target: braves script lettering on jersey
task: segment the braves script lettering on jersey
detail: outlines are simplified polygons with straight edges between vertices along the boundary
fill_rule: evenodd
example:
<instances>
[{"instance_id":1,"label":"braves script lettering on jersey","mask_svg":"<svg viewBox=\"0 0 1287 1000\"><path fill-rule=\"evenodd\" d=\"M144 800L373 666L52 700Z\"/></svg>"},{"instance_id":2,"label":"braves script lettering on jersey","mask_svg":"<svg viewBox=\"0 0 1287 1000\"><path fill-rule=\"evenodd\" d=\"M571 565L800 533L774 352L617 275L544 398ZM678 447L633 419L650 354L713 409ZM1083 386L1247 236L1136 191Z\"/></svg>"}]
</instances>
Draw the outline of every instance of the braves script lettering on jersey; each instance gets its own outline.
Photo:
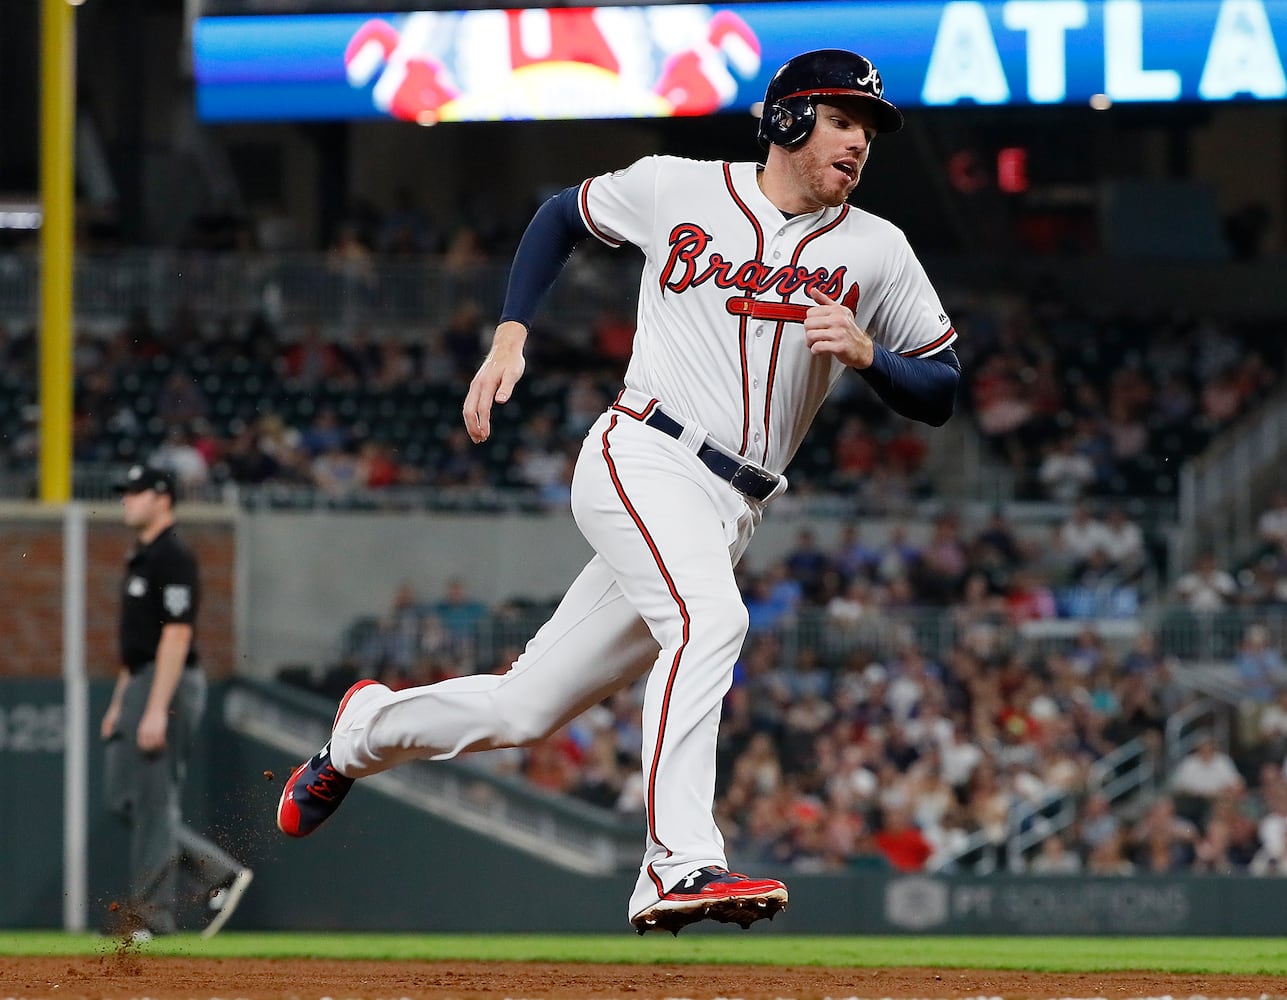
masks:
<instances>
[{"instance_id":1,"label":"braves script lettering on jersey","mask_svg":"<svg viewBox=\"0 0 1287 1000\"><path fill-rule=\"evenodd\" d=\"M508 401L524 371L523 349L531 314L578 240L592 234L609 245L636 244L644 253L635 344L621 393L588 432L576 464L570 497L576 523L596 553L507 674L458 678L397 692L370 681L351 690L340 706L330 745L291 775L278 810L279 827L301 837L332 814L353 780L413 758L443 759L468 751L534 743L635 678L645 677L641 753L647 823L645 853L628 911L636 930L677 930L700 918L748 924L785 908L788 893L782 882L728 872L723 840L712 815L717 737L722 705L749 623L733 572L768 504L787 487L782 474L829 391L851 366L897 411L937 424L948 418L960 370L950 345L956 333L900 230L848 204L875 133L899 128L902 115L882 98L879 76L865 58L835 49L789 61L770 83L761 130L769 147L767 164L706 162L657 155L568 189L537 210L516 254L503 320L462 408L473 441L488 440L493 406Z\"/></svg>"},{"instance_id":2,"label":"braves script lettering on jersey","mask_svg":"<svg viewBox=\"0 0 1287 1000\"><path fill-rule=\"evenodd\" d=\"M899 354L929 356L952 343L956 334L929 281L901 231L888 222L848 204L786 219L757 186L757 164L703 162L667 157L648 157L621 171L582 183L581 212L592 233L607 244L633 243L645 252L634 350L624 383L663 401L666 411L694 419L717 440L778 473L785 469L826 396L847 369L838 360L804 351L800 327L811 287L844 303L876 341Z\"/></svg>"}]
</instances>

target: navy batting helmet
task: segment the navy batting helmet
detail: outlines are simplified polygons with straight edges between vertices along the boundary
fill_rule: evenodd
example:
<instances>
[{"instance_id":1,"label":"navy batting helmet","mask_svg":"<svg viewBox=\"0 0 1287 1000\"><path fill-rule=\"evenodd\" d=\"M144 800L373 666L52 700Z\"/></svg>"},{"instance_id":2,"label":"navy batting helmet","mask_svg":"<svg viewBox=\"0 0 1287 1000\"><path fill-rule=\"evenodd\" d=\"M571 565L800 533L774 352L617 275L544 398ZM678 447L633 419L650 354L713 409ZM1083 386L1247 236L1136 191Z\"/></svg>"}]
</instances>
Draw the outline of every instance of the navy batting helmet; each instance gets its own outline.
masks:
<instances>
[{"instance_id":1,"label":"navy batting helmet","mask_svg":"<svg viewBox=\"0 0 1287 1000\"><path fill-rule=\"evenodd\" d=\"M870 102L878 132L898 131L903 125L902 113L883 97L883 84L879 73L867 58L847 50L824 49L805 53L790 59L777 70L767 87L758 130L759 143L767 149L771 143L789 147L805 141L812 130L816 117L815 106L817 99L827 97L860 97Z\"/></svg>"}]
</instances>

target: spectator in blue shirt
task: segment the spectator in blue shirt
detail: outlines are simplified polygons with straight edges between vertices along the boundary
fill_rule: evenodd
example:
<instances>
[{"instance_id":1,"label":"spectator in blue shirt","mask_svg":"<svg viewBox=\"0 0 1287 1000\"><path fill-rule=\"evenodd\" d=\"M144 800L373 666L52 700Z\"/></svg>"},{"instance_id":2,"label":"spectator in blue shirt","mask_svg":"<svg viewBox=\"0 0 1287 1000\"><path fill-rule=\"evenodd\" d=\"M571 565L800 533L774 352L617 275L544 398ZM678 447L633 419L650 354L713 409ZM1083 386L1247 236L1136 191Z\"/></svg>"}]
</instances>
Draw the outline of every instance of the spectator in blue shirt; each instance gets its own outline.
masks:
<instances>
[{"instance_id":1,"label":"spectator in blue shirt","mask_svg":"<svg viewBox=\"0 0 1287 1000\"><path fill-rule=\"evenodd\" d=\"M1242 642L1235 657L1235 663L1242 688L1247 696L1258 701L1268 702L1272 700L1279 689L1287 686L1287 666L1281 652L1270 645L1268 629L1262 624L1252 624L1245 630Z\"/></svg>"}]
</instances>

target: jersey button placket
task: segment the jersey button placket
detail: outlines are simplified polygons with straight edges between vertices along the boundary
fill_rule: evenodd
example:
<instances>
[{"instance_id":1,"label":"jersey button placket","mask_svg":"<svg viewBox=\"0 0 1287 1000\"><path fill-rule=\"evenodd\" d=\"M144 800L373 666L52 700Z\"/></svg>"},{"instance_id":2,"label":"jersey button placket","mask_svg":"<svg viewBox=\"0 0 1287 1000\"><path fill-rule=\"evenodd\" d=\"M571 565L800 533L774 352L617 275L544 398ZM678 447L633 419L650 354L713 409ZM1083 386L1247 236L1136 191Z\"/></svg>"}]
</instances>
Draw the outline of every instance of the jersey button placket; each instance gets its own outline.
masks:
<instances>
[{"instance_id":1,"label":"jersey button placket","mask_svg":"<svg viewBox=\"0 0 1287 1000\"><path fill-rule=\"evenodd\" d=\"M752 413L757 414L759 420L763 417L765 402L764 378L760 374L750 378L750 389L753 396ZM770 324L759 323L753 329L755 339L758 343L754 352L757 361L762 363L755 369L760 372L767 372L768 356L760 357L761 351L766 352L770 350L769 344L764 344L764 338ZM786 232L786 226L778 229L765 248L764 260L780 261L783 255L782 245ZM753 431L751 439L757 451L762 448L764 435L762 429ZM762 458L762 455L753 457Z\"/></svg>"}]
</instances>

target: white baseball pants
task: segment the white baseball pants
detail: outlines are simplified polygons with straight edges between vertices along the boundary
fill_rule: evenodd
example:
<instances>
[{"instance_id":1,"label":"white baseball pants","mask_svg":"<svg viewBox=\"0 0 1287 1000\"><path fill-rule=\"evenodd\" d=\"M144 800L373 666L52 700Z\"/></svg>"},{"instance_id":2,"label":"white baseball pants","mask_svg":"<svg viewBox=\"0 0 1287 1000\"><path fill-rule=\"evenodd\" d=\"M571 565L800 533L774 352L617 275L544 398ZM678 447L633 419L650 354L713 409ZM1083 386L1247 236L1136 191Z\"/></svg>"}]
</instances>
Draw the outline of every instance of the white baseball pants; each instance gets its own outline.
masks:
<instances>
[{"instance_id":1,"label":"white baseball pants","mask_svg":"<svg viewBox=\"0 0 1287 1000\"><path fill-rule=\"evenodd\" d=\"M722 705L749 623L732 571L763 512L703 466L692 449L618 410L608 410L590 429L577 462L572 485L572 510L579 528L596 551L547 623L540 628L506 675L471 675L392 693L373 686L353 697L331 742L332 762L345 775L362 778L416 758L447 759L466 752L535 743L650 668L645 690L642 757L648 824L642 869L629 905L629 916L641 911L696 867L726 864L722 837L713 819L716 743ZM700 429L690 428L686 441L702 440Z\"/></svg>"}]
</instances>

